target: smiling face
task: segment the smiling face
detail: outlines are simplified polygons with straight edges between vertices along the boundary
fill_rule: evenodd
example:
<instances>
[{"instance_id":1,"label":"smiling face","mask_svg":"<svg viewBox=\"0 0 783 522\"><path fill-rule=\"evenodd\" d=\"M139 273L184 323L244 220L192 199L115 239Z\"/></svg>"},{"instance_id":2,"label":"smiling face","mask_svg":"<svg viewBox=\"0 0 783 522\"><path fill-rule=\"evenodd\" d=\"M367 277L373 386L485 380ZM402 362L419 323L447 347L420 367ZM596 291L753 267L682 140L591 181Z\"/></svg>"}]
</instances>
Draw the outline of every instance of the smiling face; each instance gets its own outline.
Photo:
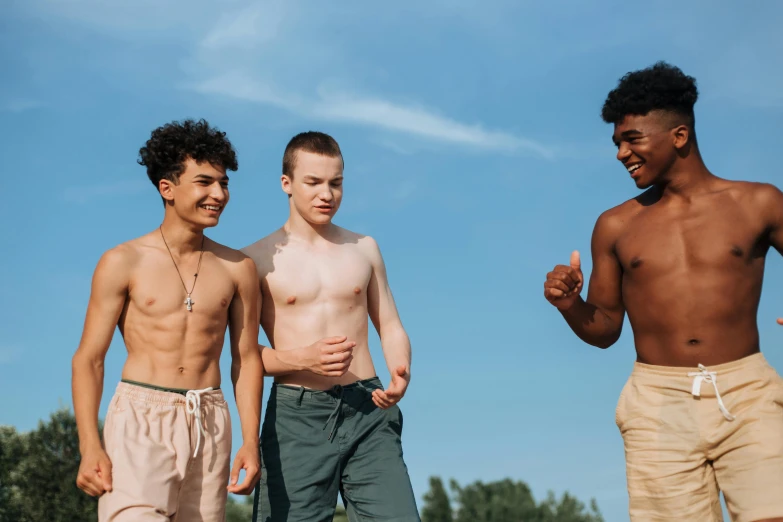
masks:
<instances>
[{"instance_id":1,"label":"smiling face","mask_svg":"<svg viewBox=\"0 0 783 522\"><path fill-rule=\"evenodd\" d=\"M179 175L177 184L164 178L159 183L159 190L166 203L166 212L173 212L182 220L202 228L213 227L217 225L221 214L229 200L228 177L224 170L215 167L208 162L198 163L189 157L184 163L185 170Z\"/></svg>"},{"instance_id":2,"label":"smiling face","mask_svg":"<svg viewBox=\"0 0 783 522\"><path fill-rule=\"evenodd\" d=\"M679 157L679 151L686 146L690 132L686 125L677 123L672 114L662 111L652 111L646 115L626 115L623 120L615 124L613 140L618 149L617 158L630 174L638 188L644 189L667 180L668 172Z\"/></svg>"},{"instance_id":3,"label":"smiling face","mask_svg":"<svg viewBox=\"0 0 783 522\"><path fill-rule=\"evenodd\" d=\"M343 178L343 162L341 156L330 156L299 150L295 154L295 164L291 175L283 174L281 178L281 184L284 192L290 196L293 209L308 222L314 225L328 225L340 206L343 190L342 186Z\"/></svg>"}]
</instances>

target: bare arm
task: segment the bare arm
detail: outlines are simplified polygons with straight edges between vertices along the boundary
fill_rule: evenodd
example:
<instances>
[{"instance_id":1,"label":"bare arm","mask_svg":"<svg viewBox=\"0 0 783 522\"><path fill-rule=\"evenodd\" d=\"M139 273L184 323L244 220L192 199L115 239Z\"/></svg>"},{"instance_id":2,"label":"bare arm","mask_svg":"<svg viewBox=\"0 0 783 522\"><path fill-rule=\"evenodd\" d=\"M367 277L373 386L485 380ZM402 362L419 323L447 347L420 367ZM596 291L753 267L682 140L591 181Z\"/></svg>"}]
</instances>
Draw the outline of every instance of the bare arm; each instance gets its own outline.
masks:
<instances>
[{"instance_id":1,"label":"bare arm","mask_svg":"<svg viewBox=\"0 0 783 522\"><path fill-rule=\"evenodd\" d=\"M102 446L98 425L98 413L103 387L105 357L127 298L128 291L130 263L127 248L121 246L106 252L101 258L94 272L91 292L82 337L78 348L72 359L72 392L75 416L77 424L82 461L77 479L78 486L90 495L98 495L111 488L110 464Z\"/></svg>"},{"instance_id":2,"label":"bare arm","mask_svg":"<svg viewBox=\"0 0 783 522\"><path fill-rule=\"evenodd\" d=\"M237 290L229 308L229 326L232 362L231 372L236 402L241 424L244 443L257 446L263 387L263 364L258 350L259 312L261 301L255 264L248 257L240 263L240 275L237 285Z\"/></svg>"},{"instance_id":3,"label":"bare arm","mask_svg":"<svg viewBox=\"0 0 783 522\"><path fill-rule=\"evenodd\" d=\"M98 428L98 412L102 394L104 371L104 361L127 296L129 277L126 256L120 249L114 249L105 253L101 258L93 275L92 286L82 337L78 348L72 360L72 391L75 414L82 452L91 447L100 447L101 443Z\"/></svg>"},{"instance_id":4,"label":"bare arm","mask_svg":"<svg viewBox=\"0 0 783 522\"><path fill-rule=\"evenodd\" d=\"M605 212L597 221L592 237L591 246L593 265L586 302L578 295L570 308L561 309L561 313L575 334L586 343L602 348L607 348L615 343L621 334L625 310L621 294L622 269L614 249L616 235L618 224L612 222L613 217Z\"/></svg>"},{"instance_id":5,"label":"bare arm","mask_svg":"<svg viewBox=\"0 0 783 522\"><path fill-rule=\"evenodd\" d=\"M770 184L763 184L761 190L761 207L767 209L769 237L769 244L783 256L783 193L776 187ZM783 325L783 316L777 319L778 324Z\"/></svg>"},{"instance_id":6,"label":"bare arm","mask_svg":"<svg viewBox=\"0 0 783 522\"><path fill-rule=\"evenodd\" d=\"M244 258L240 263L237 290L229 308L229 325L232 361L231 373L234 392L242 430L243 444L236 456L231 475L230 493L249 494L259 477L260 469L258 442L263 388L263 364L258 349L259 313L261 302L257 272L254 262L249 258ZM242 484L238 484L240 469L246 469L246 475Z\"/></svg>"},{"instance_id":7,"label":"bare arm","mask_svg":"<svg viewBox=\"0 0 783 522\"><path fill-rule=\"evenodd\" d=\"M382 347L389 371L393 374L400 367L404 367L409 374L411 365L411 348L409 339L400 319L387 278L386 267L376 242L371 238L367 237L367 250L372 266L372 273L368 289L368 313L379 335Z\"/></svg>"}]
</instances>

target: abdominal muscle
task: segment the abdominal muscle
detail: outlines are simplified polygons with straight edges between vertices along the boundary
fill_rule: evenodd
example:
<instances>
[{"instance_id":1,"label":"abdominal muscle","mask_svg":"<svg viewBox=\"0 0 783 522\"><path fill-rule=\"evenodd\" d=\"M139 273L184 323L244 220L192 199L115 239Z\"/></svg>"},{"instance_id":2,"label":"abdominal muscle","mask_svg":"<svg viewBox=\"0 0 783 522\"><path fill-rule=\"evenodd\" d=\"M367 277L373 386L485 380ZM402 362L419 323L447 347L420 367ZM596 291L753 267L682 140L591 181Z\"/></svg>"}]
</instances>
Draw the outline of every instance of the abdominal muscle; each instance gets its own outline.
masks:
<instances>
[{"instance_id":1,"label":"abdominal muscle","mask_svg":"<svg viewBox=\"0 0 783 522\"><path fill-rule=\"evenodd\" d=\"M376 372L370 354L368 344L368 314L365 306L352 306L348 308L327 302L314 302L306 305L297 304L277 306L272 318L263 313L262 326L269 337L273 348L280 352L309 346L323 338L346 336L348 340L357 343L352 352L353 359L347 372L340 377L327 377L305 370L275 377L275 383L293 385L313 389L326 390L336 385L347 385L357 381L376 377Z\"/></svg>"}]
</instances>

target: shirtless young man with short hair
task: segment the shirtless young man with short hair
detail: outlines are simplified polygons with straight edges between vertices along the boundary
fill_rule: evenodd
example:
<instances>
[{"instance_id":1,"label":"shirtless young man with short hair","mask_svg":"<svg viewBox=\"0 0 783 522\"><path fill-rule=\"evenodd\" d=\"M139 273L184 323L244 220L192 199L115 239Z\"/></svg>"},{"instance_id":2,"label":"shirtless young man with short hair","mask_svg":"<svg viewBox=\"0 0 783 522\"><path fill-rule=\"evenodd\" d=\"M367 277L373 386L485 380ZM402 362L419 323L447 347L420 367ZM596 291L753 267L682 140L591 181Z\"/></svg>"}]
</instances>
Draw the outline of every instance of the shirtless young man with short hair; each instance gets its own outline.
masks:
<instances>
[{"instance_id":1,"label":"shirtless young man with short hair","mask_svg":"<svg viewBox=\"0 0 783 522\"><path fill-rule=\"evenodd\" d=\"M290 215L281 229L243 250L257 263L263 296L261 322L273 349L262 348L266 373L275 376L261 435L263 477L258 487L263 522L332 521L339 490L351 520L420 521L402 452L401 439L403 419L397 403L404 395L410 380L411 349L388 284L384 262L374 239L351 232L331 223L341 201L344 162L338 145L332 137L315 131L297 135L288 143L283 160L282 189L289 197ZM384 390L375 370L368 346L368 315L377 330L392 379L390 386Z\"/></svg>"},{"instance_id":2,"label":"shirtless young man with short hair","mask_svg":"<svg viewBox=\"0 0 783 522\"><path fill-rule=\"evenodd\" d=\"M98 511L100 522L144 521L223 522L227 493L249 494L257 482L260 469L258 446L263 368L258 348L259 289L256 267L247 256L204 237L204 229L215 226L229 199L227 170L237 170L236 155L225 134L209 127L206 121L187 121L158 127L140 152L140 162L163 199L165 211L161 228L105 252L95 270L82 340L73 359L73 397L82 458L76 484L91 496L100 496ZM102 443L98 428L98 413L103 387L103 365L116 325L122 334L128 354L117 389L107 411ZM232 432L229 411L222 393L219 362L227 326L230 331L233 385L244 438L229 479ZM241 468L247 473L242 484L237 483Z\"/></svg>"},{"instance_id":3,"label":"shirtless young man with short hair","mask_svg":"<svg viewBox=\"0 0 783 522\"><path fill-rule=\"evenodd\" d=\"M626 75L608 97L603 108L603 120L614 125L614 139L620 159L639 189L648 189L639 196L603 213L597 220L592 239L593 268L586 302L580 296L584 280L577 251L567 266L559 265L546 277L545 296L559 310L573 331L585 342L606 349L618 340L626 310L633 330L637 361L617 405L616 420L625 444L631 520L636 521L722 521L719 487L734 521L783 521L783 380L761 355L756 317L762 286L765 258L771 246L783 254L783 192L769 184L732 181L716 177L705 167L696 141L693 107L698 96L695 80L673 66L661 63Z\"/></svg>"}]
</instances>

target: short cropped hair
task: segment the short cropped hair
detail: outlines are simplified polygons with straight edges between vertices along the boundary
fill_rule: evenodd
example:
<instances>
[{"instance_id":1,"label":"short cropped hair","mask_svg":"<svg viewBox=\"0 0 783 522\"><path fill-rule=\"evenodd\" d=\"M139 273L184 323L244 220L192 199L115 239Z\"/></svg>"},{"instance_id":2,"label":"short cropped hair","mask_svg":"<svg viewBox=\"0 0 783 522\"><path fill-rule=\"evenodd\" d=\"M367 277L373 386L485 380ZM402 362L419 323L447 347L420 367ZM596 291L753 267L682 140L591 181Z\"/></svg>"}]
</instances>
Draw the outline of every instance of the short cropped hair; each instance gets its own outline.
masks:
<instances>
[{"instance_id":1,"label":"short cropped hair","mask_svg":"<svg viewBox=\"0 0 783 522\"><path fill-rule=\"evenodd\" d=\"M298 134L291 139L287 145L283 157L283 174L293 178L293 172L295 168L296 154L299 150L329 157L340 157L344 162L340 148L336 140L327 134L315 131L309 131Z\"/></svg>"}]
</instances>

